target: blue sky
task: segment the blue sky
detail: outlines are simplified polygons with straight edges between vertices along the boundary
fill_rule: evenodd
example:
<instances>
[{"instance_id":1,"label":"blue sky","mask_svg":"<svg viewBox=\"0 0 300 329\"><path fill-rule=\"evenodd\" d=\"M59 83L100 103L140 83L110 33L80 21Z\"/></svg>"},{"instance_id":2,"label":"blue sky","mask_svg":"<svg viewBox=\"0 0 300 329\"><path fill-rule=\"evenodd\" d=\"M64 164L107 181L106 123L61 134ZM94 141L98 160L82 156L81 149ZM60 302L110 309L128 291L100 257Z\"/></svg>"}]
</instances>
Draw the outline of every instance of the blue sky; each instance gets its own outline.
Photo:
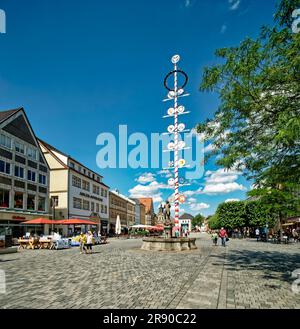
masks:
<instances>
[{"instance_id":1,"label":"blue sky","mask_svg":"<svg viewBox=\"0 0 300 329\"><path fill-rule=\"evenodd\" d=\"M271 24L276 0L166 0L162 1L128 0L101 1L89 0L81 1L59 0L0 0L0 9L5 10L7 21L6 34L0 34L0 111L23 106L31 122L37 136L76 158L104 176L104 181L112 188L118 188L122 193L134 196L153 195L157 202L164 200L172 191L165 188L168 178L156 170L146 169L98 169L95 158L100 147L95 144L98 133L109 132L117 136L120 123L128 125L128 133L141 132L148 136L154 132L164 132L168 123L162 118L168 108L162 101L166 93L163 86L163 78L172 68L169 57L178 52L181 56L180 67L188 73L190 79L186 90L192 94L182 102L193 112L185 120L186 125L192 128L198 123L212 116L218 105L218 97L213 94L198 92L204 66L216 63L214 52L217 48L236 45L247 36L256 37L262 25ZM185 212L212 214L219 203L229 199L244 199L251 184L236 172L225 173L222 169L215 166L213 158L205 167L205 176L186 188L188 200L182 207Z\"/></svg>"}]
</instances>

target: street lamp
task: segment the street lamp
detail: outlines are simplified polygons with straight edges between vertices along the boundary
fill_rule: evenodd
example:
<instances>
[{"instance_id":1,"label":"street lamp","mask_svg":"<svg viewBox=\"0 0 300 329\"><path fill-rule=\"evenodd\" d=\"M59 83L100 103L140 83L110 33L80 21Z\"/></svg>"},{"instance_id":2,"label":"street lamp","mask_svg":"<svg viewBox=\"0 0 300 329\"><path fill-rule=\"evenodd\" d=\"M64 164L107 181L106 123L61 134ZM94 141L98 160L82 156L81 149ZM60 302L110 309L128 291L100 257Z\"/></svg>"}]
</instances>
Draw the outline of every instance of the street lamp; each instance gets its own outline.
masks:
<instances>
[{"instance_id":1,"label":"street lamp","mask_svg":"<svg viewBox=\"0 0 300 329\"><path fill-rule=\"evenodd\" d=\"M55 219L55 208L56 204L54 203L56 203L56 199L53 195L51 198L52 214L52 221L53 219L52 224L52 234L54 229L53 224L54 226L53 222Z\"/></svg>"}]
</instances>

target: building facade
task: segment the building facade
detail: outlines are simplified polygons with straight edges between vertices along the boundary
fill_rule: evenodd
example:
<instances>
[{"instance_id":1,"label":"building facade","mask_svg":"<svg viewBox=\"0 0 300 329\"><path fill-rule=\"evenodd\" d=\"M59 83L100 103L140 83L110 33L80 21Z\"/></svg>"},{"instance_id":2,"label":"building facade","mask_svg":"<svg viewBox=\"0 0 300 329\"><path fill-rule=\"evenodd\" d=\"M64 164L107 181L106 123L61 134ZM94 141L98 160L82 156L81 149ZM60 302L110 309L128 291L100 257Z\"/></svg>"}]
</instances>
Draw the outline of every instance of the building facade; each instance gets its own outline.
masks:
<instances>
[{"instance_id":1,"label":"building facade","mask_svg":"<svg viewBox=\"0 0 300 329\"><path fill-rule=\"evenodd\" d=\"M109 193L109 230L110 234L114 234L115 233L115 229L116 221L118 214L120 217L121 227L127 227L127 197L124 196L117 191L114 191L110 190Z\"/></svg>"},{"instance_id":2,"label":"building facade","mask_svg":"<svg viewBox=\"0 0 300 329\"><path fill-rule=\"evenodd\" d=\"M190 231L191 233L192 227L192 221L194 217L191 214L185 213L179 217L179 225L183 232L186 230Z\"/></svg>"},{"instance_id":3,"label":"building facade","mask_svg":"<svg viewBox=\"0 0 300 329\"><path fill-rule=\"evenodd\" d=\"M136 202L128 198L127 199L127 228L135 224L136 210Z\"/></svg>"},{"instance_id":4,"label":"building facade","mask_svg":"<svg viewBox=\"0 0 300 329\"><path fill-rule=\"evenodd\" d=\"M62 219L75 218L86 219L94 221L97 229L107 233L108 228L109 210L109 187L103 183L103 177L82 164L78 161L55 148L42 140L39 141L40 146L50 168L50 195L53 215L54 219ZM72 232L63 232L67 234Z\"/></svg>"},{"instance_id":5,"label":"building facade","mask_svg":"<svg viewBox=\"0 0 300 329\"><path fill-rule=\"evenodd\" d=\"M19 223L41 217L49 219L49 168L29 121L23 108L0 112L0 211L0 235L11 235L14 237L22 236L25 232L25 226ZM48 233L48 226L35 228L26 227L27 231L36 230L40 233Z\"/></svg>"},{"instance_id":6,"label":"building facade","mask_svg":"<svg viewBox=\"0 0 300 329\"><path fill-rule=\"evenodd\" d=\"M144 225L155 225L154 220L155 222L155 216L153 203L153 199L151 198L139 198L140 203L141 203L144 205L145 209L145 223L142 224Z\"/></svg>"},{"instance_id":7,"label":"building facade","mask_svg":"<svg viewBox=\"0 0 300 329\"><path fill-rule=\"evenodd\" d=\"M132 199L135 203L135 225L141 225L139 224L145 225L145 208L144 204L143 204L138 200L140 199L133 198Z\"/></svg>"}]
</instances>

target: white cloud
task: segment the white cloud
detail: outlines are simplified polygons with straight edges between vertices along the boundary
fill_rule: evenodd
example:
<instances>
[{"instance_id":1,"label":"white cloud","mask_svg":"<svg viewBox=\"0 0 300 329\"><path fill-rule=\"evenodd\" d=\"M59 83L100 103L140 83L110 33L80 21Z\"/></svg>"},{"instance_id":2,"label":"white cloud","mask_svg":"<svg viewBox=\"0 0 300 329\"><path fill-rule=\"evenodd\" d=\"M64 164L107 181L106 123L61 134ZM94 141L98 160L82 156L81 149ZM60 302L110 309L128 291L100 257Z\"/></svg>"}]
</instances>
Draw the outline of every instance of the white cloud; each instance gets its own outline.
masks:
<instances>
[{"instance_id":1,"label":"white cloud","mask_svg":"<svg viewBox=\"0 0 300 329\"><path fill-rule=\"evenodd\" d=\"M191 198L188 199L188 202L191 203L196 203L197 201L197 199L191 197Z\"/></svg>"},{"instance_id":2,"label":"white cloud","mask_svg":"<svg viewBox=\"0 0 300 329\"><path fill-rule=\"evenodd\" d=\"M226 203L239 201L241 200L237 198L233 198L231 199L226 199L225 202Z\"/></svg>"},{"instance_id":3,"label":"white cloud","mask_svg":"<svg viewBox=\"0 0 300 329\"><path fill-rule=\"evenodd\" d=\"M162 194L162 192L160 192L160 189L170 189L170 187L166 184L156 182L158 181L154 181L147 185L138 184L131 189L129 191L130 197L133 198L152 197L154 203L159 203L163 201Z\"/></svg>"},{"instance_id":4,"label":"white cloud","mask_svg":"<svg viewBox=\"0 0 300 329\"><path fill-rule=\"evenodd\" d=\"M237 171L233 170L230 170L226 171L225 169L221 168L214 172L210 171L206 173L207 178L205 178L207 184L227 183L230 183L236 181L241 173Z\"/></svg>"},{"instance_id":5,"label":"white cloud","mask_svg":"<svg viewBox=\"0 0 300 329\"><path fill-rule=\"evenodd\" d=\"M142 184L150 183L151 182L155 181L155 174L151 173L144 173L136 179L136 181Z\"/></svg>"},{"instance_id":6,"label":"white cloud","mask_svg":"<svg viewBox=\"0 0 300 329\"><path fill-rule=\"evenodd\" d=\"M237 10L239 8L241 1L242 0L228 0L229 5L229 9L235 11L233 10Z\"/></svg>"},{"instance_id":7,"label":"white cloud","mask_svg":"<svg viewBox=\"0 0 300 329\"><path fill-rule=\"evenodd\" d=\"M190 209L193 211L199 211L203 209L207 209L210 208L210 205L205 203L194 203L190 205Z\"/></svg>"},{"instance_id":8,"label":"white cloud","mask_svg":"<svg viewBox=\"0 0 300 329\"><path fill-rule=\"evenodd\" d=\"M173 176L171 172L168 170L161 170L156 173L162 177L169 178Z\"/></svg>"},{"instance_id":9,"label":"white cloud","mask_svg":"<svg viewBox=\"0 0 300 329\"><path fill-rule=\"evenodd\" d=\"M200 188L197 190L192 191L192 190L185 191L181 194L183 194L187 197L190 197L201 194L202 188Z\"/></svg>"},{"instance_id":10,"label":"white cloud","mask_svg":"<svg viewBox=\"0 0 300 329\"><path fill-rule=\"evenodd\" d=\"M243 191L247 189L241 184L238 184L236 181L241 174L242 176L242 172L236 169L226 170L224 168L220 168L215 171L210 171L210 170L205 173L205 179L206 183L204 189L199 192L199 194L222 194L229 193L235 191L241 190Z\"/></svg>"},{"instance_id":11,"label":"white cloud","mask_svg":"<svg viewBox=\"0 0 300 329\"><path fill-rule=\"evenodd\" d=\"M214 151L216 149L214 145L212 144L207 145L204 149L204 152L207 153Z\"/></svg>"},{"instance_id":12,"label":"white cloud","mask_svg":"<svg viewBox=\"0 0 300 329\"><path fill-rule=\"evenodd\" d=\"M225 33L227 29L227 25L223 24L221 28L221 29L220 33L223 34Z\"/></svg>"},{"instance_id":13,"label":"white cloud","mask_svg":"<svg viewBox=\"0 0 300 329\"><path fill-rule=\"evenodd\" d=\"M247 189L241 184L239 184L235 182L231 183L223 183L213 184L209 184L205 186L202 192L204 194L224 194L229 193L240 190L240 191L244 191Z\"/></svg>"}]
</instances>

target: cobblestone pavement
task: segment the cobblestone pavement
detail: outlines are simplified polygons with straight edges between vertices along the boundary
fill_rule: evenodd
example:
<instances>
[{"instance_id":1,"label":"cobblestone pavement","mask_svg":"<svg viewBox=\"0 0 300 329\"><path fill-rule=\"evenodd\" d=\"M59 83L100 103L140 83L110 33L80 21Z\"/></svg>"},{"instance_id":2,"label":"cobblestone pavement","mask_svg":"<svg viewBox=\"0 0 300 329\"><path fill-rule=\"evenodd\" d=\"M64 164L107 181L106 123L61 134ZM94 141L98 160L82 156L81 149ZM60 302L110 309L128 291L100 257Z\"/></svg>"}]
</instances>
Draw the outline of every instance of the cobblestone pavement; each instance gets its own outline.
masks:
<instances>
[{"instance_id":1,"label":"cobblestone pavement","mask_svg":"<svg viewBox=\"0 0 300 329\"><path fill-rule=\"evenodd\" d=\"M300 293L296 294L291 289L292 280L291 272L300 267L300 244L286 245L267 244L250 240L231 240L226 248L220 246L214 247L206 234L201 234L197 240L198 249L190 252L175 253L140 251L141 240L137 239L124 240L112 239L108 245L96 246L92 255L80 255L78 248L60 251L38 250L24 250L16 254L0 255L0 269L6 272L6 294L0 294L0 308L104 308L108 309L131 308L294 308L300 309Z\"/></svg>"}]
</instances>

